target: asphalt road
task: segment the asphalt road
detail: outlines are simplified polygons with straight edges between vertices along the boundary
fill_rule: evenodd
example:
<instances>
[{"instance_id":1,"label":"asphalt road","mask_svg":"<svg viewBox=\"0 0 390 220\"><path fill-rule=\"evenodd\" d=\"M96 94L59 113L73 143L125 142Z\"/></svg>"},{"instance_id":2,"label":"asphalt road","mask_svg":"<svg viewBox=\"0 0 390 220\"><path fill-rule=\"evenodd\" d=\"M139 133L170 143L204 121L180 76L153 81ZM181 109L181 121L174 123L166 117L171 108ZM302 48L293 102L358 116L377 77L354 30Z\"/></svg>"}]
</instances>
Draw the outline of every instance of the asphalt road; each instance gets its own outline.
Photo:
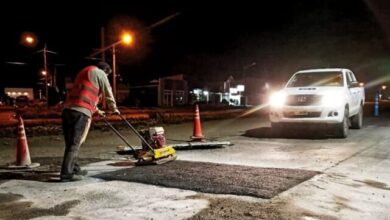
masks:
<instances>
[{"instance_id":1,"label":"asphalt road","mask_svg":"<svg viewBox=\"0 0 390 220\"><path fill-rule=\"evenodd\" d=\"M254 197L208 194L191 191L123 181L104 181L90 177L79 182L65 183L53 183L19 180L0 180L0 219L11 219L16 216L20 219L32 217L51 218L55 216L70 219L184 219L188 218L197 219L390 219L388 208L390 204L390 113L384 113L378 118L366 116L364 128L360 130L352 130L348 138L340 139L319 136L311 131L302 131L297 135L274 136L270 129L268 119L263 117L238 118L226 120L210 121L202 123L203 133L209 140L230 141L235 145L218 149L178 151L178 160L197 161L268 168L287 168L320 171L320 174L270 199L262 199ZM117 158L115 147L124 144L110 132L92 131L80 153L80 157L107 159ZM32 157L61 157L63 153L63 141L61 135L48 137L32 137L28 139ZM188 140L192 133L192 123L164 126L169 142L174 143ZM3 137L0 141L0 164L13 161L15 153L15 140ZM92 175L121 168L107 166L105 161L84 166ZM125 131L131 142L137 145L139 141L129 132ZM25 208L17 215L9 211L17 208Z\"/></svg>"}]
</instances>

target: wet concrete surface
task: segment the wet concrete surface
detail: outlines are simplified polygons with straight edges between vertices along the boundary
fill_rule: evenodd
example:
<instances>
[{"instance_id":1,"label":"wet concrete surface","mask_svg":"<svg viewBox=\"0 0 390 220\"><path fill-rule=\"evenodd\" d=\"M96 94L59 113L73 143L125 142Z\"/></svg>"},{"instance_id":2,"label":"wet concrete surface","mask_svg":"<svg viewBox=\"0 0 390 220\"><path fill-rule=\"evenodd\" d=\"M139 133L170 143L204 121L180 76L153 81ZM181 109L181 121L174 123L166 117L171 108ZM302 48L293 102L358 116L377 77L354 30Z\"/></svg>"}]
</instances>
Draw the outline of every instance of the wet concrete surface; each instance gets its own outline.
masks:
<instances>
[{"instance_id":1,"label":"wet concrete surface","mask_svg":"<svg viewBox=\"0 0 390 220\"><path fill-rule=\"evenodd\" d=\"M40 166L35 168L29 169L0 169L0 180L9 180L11 179L28 180L46 182L50 182L54 179L58 179L61 168L62 161L63 157L34 157L30 159L35 162L40 164ZM102 161L102 159L94 158L79 158L78 163L82 166L95 162Z\"/></svg>"},{"instance_id":2,"label":"wet concrete surface","mask_svg":"<svg viewBox=\"0 0 390 220\"><path fill-rule=\"evenodd\" d=\"M69 213L69 209L70 209L80 203L78 200L71 200L54 206L50 208L44 209L46 208L41 208L33 207L33 202L24 200L21 200L25 198L22 195L9 193L0 193L0 219L13 219L24 220L47 216L63 216Z\"/></svg>"},{"instance_id":3,"label":"wet concrete surface","mask_svg":"<svg viewBox=\"0 0 390 220\"><path fill-rule=\"evenodd\" d=\"M264 168L245 166L199 162L181 161L174 161L158 166L140 166L97 175L95 177L107 180L117 180L137 182L196 191L205 193L228 194L251 196L268 199L306 180L311 178L319 172L305 170L293 169Z\"/></svg>"}]
</instances>

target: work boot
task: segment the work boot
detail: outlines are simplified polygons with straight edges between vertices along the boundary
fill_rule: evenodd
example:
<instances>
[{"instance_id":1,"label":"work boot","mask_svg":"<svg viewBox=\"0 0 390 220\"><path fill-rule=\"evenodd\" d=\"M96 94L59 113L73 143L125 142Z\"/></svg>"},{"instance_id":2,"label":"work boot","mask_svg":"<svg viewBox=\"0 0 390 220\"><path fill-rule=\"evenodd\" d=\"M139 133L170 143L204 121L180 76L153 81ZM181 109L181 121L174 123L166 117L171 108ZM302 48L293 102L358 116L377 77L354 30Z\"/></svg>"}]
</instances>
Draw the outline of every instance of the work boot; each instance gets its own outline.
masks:
<instances>
[{"instance_id":1,"label":"work boot","mask_svg":"<svg viewBox=\"0 0 390 220\"><path fill-rule=\"evenodd\" d=\"M60 176L61 182L67 182L78 181L83 179L83 176L74 174L69 174L71 175L62 175Z\"/></svg>"},{"instance_id":2,"label":"work boot","mask_svg":"<svg viewBox=\"0 0 390 220\"><path fill-rule=\"evenodd\" d=\"M67 175L61 175L60 178L61 182L65 182L78 181L83 179L83 176L81 175L74 174L71 174Z\"/></svg>"},{"instance_id":3,"label":"work boot","mask_svg":"<svg viewBox=\"0 0 390 220\"><path fill-rule=\"evenodd\" d=\"M73 174L85 176L89 173L88 172L87 170L82 170L80 166L78 166L80 165L76 163L74 166L73 173Z\"/></svg>"},{"instance_id":4,"label":"work boot","mask_svg":"<svg viewBox=\"0 0 390 220\"><path fill-rule=\"evenodd\" d=\"M86 176L88 173L88 171L86 170L81 170L81 169L78 171L73 173L76 175Z\"/></svg>"}]
</instances>

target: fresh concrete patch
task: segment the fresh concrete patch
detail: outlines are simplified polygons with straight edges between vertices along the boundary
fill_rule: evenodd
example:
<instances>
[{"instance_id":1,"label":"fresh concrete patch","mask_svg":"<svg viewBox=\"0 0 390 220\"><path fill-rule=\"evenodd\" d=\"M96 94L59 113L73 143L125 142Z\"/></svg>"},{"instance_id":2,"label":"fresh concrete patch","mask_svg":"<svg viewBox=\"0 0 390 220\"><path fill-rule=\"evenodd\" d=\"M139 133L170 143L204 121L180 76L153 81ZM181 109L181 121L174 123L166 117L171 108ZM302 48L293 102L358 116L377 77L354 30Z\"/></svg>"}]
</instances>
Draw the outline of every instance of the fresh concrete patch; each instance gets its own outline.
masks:
<instances>
[{"instance_id":1,"label":"fresh concrete patch","mask_svg":"<svg viewBox=\"0 0 390 220\"><path fill-rule=\"evenodd\" d=\"M161 165L135 167L96 175L95 177L107 180L120 180L150 184L183 189L191 190L208 193L223 194L231 194L258 197L268 199L310 178L319 173L314 171L301 170L295 169L263 168L245 166L185 161L175 161Z\"/></svg>"}]
</instances>

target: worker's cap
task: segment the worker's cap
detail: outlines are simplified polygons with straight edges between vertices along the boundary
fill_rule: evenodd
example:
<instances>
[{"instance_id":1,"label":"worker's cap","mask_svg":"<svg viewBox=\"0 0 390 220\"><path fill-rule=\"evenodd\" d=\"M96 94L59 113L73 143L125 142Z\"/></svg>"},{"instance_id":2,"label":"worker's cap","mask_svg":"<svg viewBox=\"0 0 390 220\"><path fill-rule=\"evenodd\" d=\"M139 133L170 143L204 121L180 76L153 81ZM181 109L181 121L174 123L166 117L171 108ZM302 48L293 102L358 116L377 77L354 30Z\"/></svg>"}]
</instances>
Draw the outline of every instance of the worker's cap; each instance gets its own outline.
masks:
<instances>
[{"instance_id":1,"label":"worker's cap","mask_svg":"<svg viewBox=\"0 0 390 220\"><path fill-rule=\"evenodd\" d=\"M112 70L109 64L105 62L101 61L97 63L96 66L100 69L104 71L107 75L112 73Z\"/></svg>"}]
</instances>

